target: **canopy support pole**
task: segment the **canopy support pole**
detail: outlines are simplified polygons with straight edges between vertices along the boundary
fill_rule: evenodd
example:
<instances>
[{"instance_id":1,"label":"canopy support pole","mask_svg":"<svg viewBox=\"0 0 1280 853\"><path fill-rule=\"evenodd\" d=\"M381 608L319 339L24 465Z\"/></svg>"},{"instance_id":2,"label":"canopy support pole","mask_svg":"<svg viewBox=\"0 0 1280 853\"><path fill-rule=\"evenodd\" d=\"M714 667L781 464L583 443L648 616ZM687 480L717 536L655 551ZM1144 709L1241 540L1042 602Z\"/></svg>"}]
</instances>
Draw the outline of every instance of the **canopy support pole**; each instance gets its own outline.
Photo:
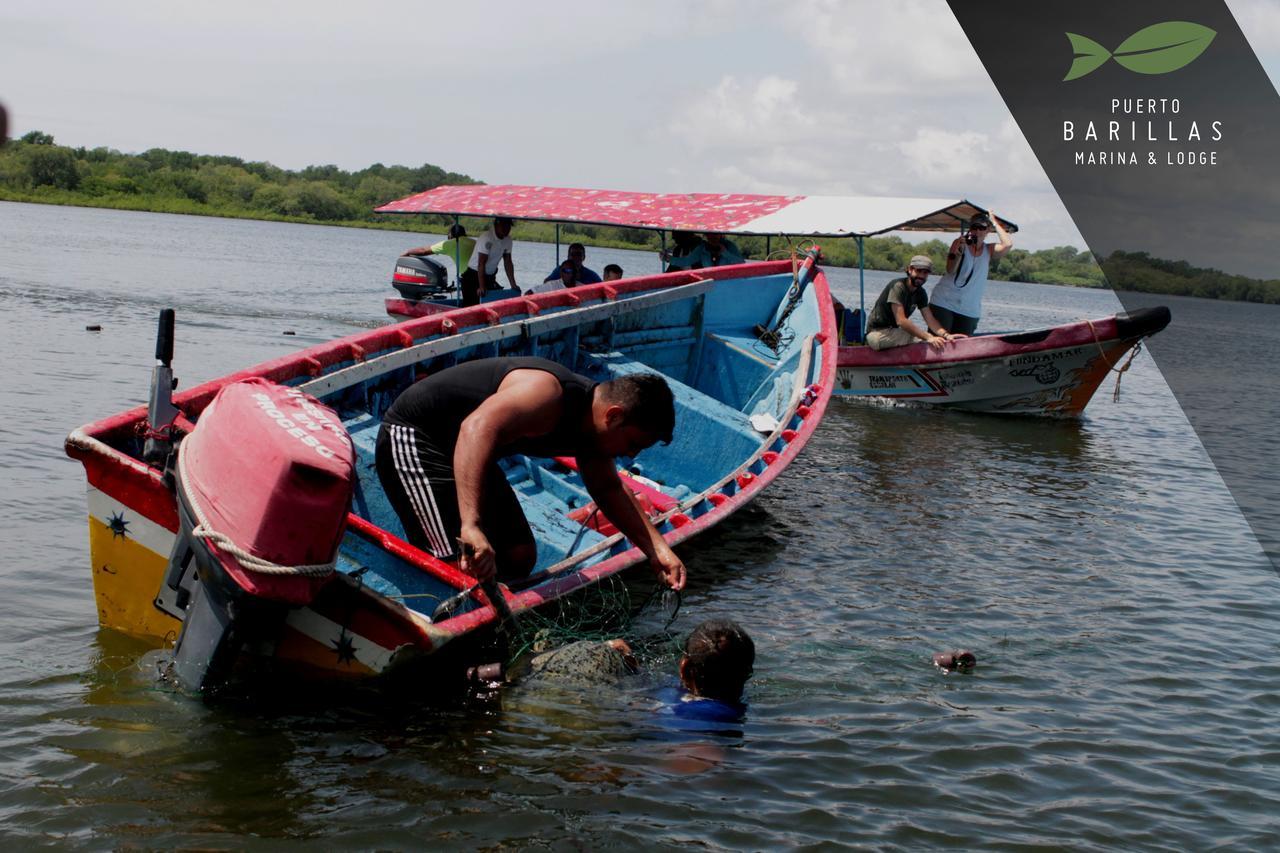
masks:
<instances>
[{"instance_id":1,"label":"canopy support pole","mask_svg":"<svg viewBox=\"0 0 1280 853\"><path fill-rule=\"evenodd\" d=\"M460 259L460 240L455 238L454 243L455 277L454 284L454 288L460 290L461 262ZM460 216L455 214L453 218L453 223L456 228L460 223Z\"/></svg>"},{"instance_id":2,"label":"canopy support pole","mask_svg":"<svg viewBox=\"0 0 1280 853\"><path fill-rule=\"evenodd\" d=\"M766 235L766 260L768 260L771 254L771 235Z\"/></svg>"},{"instance_id":3,"label":"canopy support pole","mask_svg":"<svg viewBox=\"0 0 1280 853\"><path fill-rule=\"evenodd\" d=\"M561 263L560 247L561 243L560 234L560 223L556 223L555 228L556 261L557 268Z\"/></svg>"},{"instance_id":4,"label":"canopy support pole","mask_svg":"<svg viewBox=\"0 0 1280 853\"><path fill-rule=\"evenodd\" d=\"M659 273L665 272L665 265L663 258L666 252L666 232L659 230L661 250L659 256Z\"/></svg>"},{"instance_id":5,"label":"canopy support pole","mask_svg":"<svg viewBox=\"0 0 1280 853\"><path fill-rule=\"evenodd\" d=\"M859 271L859 281L860 335L860 339L865 340L866 324L865 299L865 274L864 251L864 238L859 234L856 238L858 249Z\"/></svg>"}]
</instances>

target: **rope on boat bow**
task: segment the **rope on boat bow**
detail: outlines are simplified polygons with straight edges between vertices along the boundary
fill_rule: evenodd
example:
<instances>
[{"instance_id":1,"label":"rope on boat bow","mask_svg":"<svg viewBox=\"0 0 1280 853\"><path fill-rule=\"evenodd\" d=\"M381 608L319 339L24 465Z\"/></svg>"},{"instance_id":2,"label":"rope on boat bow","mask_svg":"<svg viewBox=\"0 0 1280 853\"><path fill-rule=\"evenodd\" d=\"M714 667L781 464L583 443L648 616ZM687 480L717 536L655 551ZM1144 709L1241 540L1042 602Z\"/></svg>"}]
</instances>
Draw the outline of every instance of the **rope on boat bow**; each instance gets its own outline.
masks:
<instances>
[{"instance_id":1,"label":"rope on boat bow","mask_svg":"<svg viewBox=\"0 0 1280 853\"><path fill-rule=\"evenodd\" d=\"M241 548L229 537L212 527L187 480L185 466L181 464L182 444L179 450L180 458L177 468L182 487L198 523L191 535L197 539L213 543L218 549L234 558L244 570L271 575L294 575L322 577L333 573L336 569L337 553L330 562L320 564L285 566L258 557Z\"/></svg>"},{"instance_id":2,"label":"rope on boat bow","mask_svg":"<svg viewBox=\"0 0 1280 853\"><path fill-rule=\"evenodd\" d=\"M1128 358L1122 367L1117 368L1108 357L1100 341L1093 323L1091 320L1086 319L1098 349L1102 358L1107 365L1109 370L1117 374L1115 386L1113 390L1113 403L1118 403L1120 398L1120 384L1124 373L1128 371L1132 364L1134 359L1141 350L1143 339L1140 338L1131 350Z\"/></svg>"}]
</instances>

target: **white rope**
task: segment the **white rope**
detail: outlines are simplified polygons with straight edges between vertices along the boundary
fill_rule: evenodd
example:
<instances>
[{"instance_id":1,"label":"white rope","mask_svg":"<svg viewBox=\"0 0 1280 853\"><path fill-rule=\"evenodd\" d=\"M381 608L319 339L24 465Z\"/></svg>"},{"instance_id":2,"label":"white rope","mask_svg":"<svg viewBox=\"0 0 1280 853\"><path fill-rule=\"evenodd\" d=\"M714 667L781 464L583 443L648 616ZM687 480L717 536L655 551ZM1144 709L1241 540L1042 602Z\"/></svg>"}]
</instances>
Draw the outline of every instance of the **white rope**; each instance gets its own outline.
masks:
<instances>
[{"instance_id":1,"label":"white rope","mask_svg":"<svg viewBox=\"0 0 1280 853\"><path fill-rule=\"evenodd\" d=\"M1103 360L1111 372L1117 373L1116 382L1113 391L1113 403L1118 403L1120 398L1120 384L1124 373L1128 371L1137 355L1142 350L1142 337L1137 341L1131 349L1127 360L1122 367L1117 367L1108 357L1103 347L1093 323L1090 319L1084 319L1091 331L1095 343Z\"/></svg>"},{"instance_id":2,"label":"white rope","mask_svg":"<svg viewBox=\"0 0 1280 853\"><path fill-rule=\"evenodd\" d=\"M184 443L179 446L178 471L182 487L198 523L191 533L194 538L213 543L223 552L233 557L245 570L270 575L296 575L316 577L323 577L333 573L336 569L337 557L336 552L333 560L323 564L283 566L256 556L239 547L230 537L213 529L189 484L183 458Z\"/></svg>"}]
</instances>

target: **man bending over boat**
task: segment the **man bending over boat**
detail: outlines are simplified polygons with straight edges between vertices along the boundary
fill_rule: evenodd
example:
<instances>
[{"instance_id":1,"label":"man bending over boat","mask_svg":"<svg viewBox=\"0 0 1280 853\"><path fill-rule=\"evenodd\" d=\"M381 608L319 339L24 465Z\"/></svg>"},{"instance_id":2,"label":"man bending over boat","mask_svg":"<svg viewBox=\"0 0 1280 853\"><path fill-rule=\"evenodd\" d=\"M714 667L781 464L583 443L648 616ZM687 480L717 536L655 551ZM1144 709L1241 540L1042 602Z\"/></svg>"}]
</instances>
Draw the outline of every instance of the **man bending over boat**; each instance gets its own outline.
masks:
<instances>
[{"instance_id":1,"label":"man bending over boat","mask_svg":"<svg viewBox=\"0 0 1280 853\"><path fill-rule=\"evenodd\" d=\"M962 334L953 335L940 327L929 306L929 299L923 286L933 268L931 259L923 255L916 255L910 259L905 271L907 276L891 281L880 294L869 316L866 343L875 350L882 350L923 341L936 349L940 349L949 341L966 336ZM923 328L909 319L916 308L920 309Z\"/></svg>"},{"instance_id":2,"label":"man bending over boat","mask_svg":"<svg viewBox=\"0 0 1280 853\"><path fill-rule=\"evenodd\" d=\"M408 387L387 410L377 438L376 467L384 489L413 544L441 559L453 558L460 547L468 552L463 568L480 580L524 578L533 568L537 557L536 541L497 460L515 454L576 457L580 476L600 510L647 558L661 580L674 589L684 588L686 568L620 482L614 457L635 455L659 441L670 442L675 420L673 395L662 376L638 373L598 384L546 358L512 357L477 360L448 368Z\"/></svg>"}]
</instances>

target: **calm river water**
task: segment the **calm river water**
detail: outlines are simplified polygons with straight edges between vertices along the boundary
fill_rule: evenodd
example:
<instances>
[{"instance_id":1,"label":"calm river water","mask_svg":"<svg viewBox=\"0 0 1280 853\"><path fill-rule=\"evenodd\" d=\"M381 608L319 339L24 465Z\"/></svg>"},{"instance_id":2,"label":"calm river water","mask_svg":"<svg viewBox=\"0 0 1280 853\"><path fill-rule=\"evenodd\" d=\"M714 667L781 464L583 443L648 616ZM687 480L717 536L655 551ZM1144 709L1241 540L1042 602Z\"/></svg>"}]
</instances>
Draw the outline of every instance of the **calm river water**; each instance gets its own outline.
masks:
<instances>
[{"instance_id":1,"label":"calm river water","mask_svg":"<svg viewBox=\"0 0 1280 853\"><path fill-rule=\"evenodd\" d=\"M799 461L752 507L684 553L693 578L673 631L717 614L739 619L758 642L748 720L731 736L671 732L637 692L519 693L439 709L388 696L374 702L315 695L259 707L209 708L156 687L142 645L97 627L89 572L83 470L61 452L69 429L145 400L158 308L178 309L177 373L184 386L385 320L381 305L397 251L424 241L421 235L0 203L0 472L0 835L17 844L112 848L597 848L960 847L1110 849L1275 849L1280 843L1280 582L1149 356L1139 356L1115 405L1107 383L1081 422L1059 423L837 403ZM1117 310L1112 293L1047 286L992 284L987 296L987 328L1038 326ZM929 664L932 651L971 647L981 661L974 674L945 676ZM522 282L543 276L554 264L552 246L518 244L515 255ZM590 249L589 266L616 261L633 274L657 269L652 255ZM1249 306L1247 316L1276 328L1276 308ZM849 271L833 271L838 294L857 292Z\"/></svg>"}]
</instances>

